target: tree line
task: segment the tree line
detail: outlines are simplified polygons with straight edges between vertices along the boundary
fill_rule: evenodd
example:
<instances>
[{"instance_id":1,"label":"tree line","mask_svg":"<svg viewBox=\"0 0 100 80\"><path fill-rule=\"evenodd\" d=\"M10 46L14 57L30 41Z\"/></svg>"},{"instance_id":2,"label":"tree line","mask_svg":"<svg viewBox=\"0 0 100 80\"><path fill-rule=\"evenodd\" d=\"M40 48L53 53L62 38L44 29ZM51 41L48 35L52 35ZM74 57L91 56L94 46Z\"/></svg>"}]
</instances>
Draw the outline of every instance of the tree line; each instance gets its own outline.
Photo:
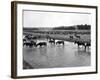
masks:
<instances>
[{"instance_id":1,"label":"tree line","mask_svg":"<svg viewBox=\"0 0 100 80\"><path fill-rule=\"evenodd\" d=\"M53 28L53 30L90 30L91 29L91 25L85 24L86 25L81 24L81 25L68 26L62 26Z\"/></svg>"}]
</instances>

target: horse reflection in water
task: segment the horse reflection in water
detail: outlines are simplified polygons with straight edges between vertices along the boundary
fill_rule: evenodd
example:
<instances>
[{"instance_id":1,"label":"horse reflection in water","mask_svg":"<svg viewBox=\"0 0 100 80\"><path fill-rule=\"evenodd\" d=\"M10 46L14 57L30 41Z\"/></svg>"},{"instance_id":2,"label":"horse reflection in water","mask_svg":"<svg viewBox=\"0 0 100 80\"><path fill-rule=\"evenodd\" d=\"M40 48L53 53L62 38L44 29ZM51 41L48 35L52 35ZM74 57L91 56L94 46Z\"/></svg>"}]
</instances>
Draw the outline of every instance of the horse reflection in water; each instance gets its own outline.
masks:
<instances>
[{"instance_id":1,"label":"horse reflection in water","mask_svg":"<svg viewBox=\"0 0 100 80\"><path fill-rule=\"evenodd\" d=\"M82 46L79 50L76 44L79 44L77 43L73 44L72 42L63 41L57 40L59 41L53 40L51 40L49 41L45 39L40 40L42 39L38 40L37 41L34 47L23 47L24 63L27 62L28 65L23 65L24 68L22 69L30 69L34 68L32 69L43 68L50 68L65 67L76 67L85 66L89 66L91 65L90 62L91 64L90 60L91 62L90 47L88 51L84 51ZM26 67L30 65L31 65L31 67ZM53 43L54 45L51 44Z\"/></svg>"}]
</instances>

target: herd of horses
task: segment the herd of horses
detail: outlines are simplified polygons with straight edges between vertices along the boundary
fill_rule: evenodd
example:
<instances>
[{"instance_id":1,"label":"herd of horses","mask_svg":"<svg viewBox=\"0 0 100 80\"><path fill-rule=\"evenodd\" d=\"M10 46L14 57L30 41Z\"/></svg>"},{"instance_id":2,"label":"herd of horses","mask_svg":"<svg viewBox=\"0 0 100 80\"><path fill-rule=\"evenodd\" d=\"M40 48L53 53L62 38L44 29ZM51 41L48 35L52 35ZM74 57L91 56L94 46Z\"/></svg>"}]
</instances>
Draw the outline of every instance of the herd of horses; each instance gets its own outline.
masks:
<instances>
[{"instance_id":1,"label":"herd of horses","mask_svg":"<svg viewBox=\"0 0 100 80\"><path fill-rule=\"evenodd\" d=\"M24 38L23 41L23 46L31 47L35 46L33 47L37 47L40 46L38 47L47 46L47 42L38 42L38 43L33 40L27 40L30 38ZM54 39L50 39L47 41L51 44L57 44L55 45L60 44L64 45L64 41L58 40L60 41L55 42L55 40Z\"/></svg>"},{"instance_id":2,"label":"herd of horses","mask_svg":"<svg viewBox=\"0 0 100 80\"><path fill-rule=\"evenodd\" d=\"M40 46L38 47L47 46L47 42L40 42L36 43L38 42L34 41L40 38L39 36L35 37L37 36L33 37L32 35L26 35L23 39L23 46L31 47L35 46L33 47L37 47ZM48 42L51 44L56 44L56 45L60 44L64 45L64 41L60 40L56 42L55 43L55 39L53 39L49 37L48 39L47 37Z\"/></svg>"},{"instance_id":3,"label":"herd of horses","mask_svg":"<svg viewBox=\"0 0 100 80\"><path fill-rule=\"evenodd\" d=\"M47 46L47 42L38 42L38 43L34 40L37 40L41 37L39 36L25 35L25 37L23 39L23 46L31 47L35 46L33 47L37 47L40 46L38 47ZM64 44L65 41L64 40L60 40L56 41L56 40L50 37L47 38L47 39L50 44L60 45L64 45L65 43ZM91 43L89 42L84 42L80 41L82 42L78 41L74 41L73 43L78 45L78 47L83 46L84 46L85 50L86 50L87 47L91 46ZM79 40L80 38L81 37L76 35L76 36ZM69 36L70 39L73 39L73 36Z\"/></svg>"}]
</instances>

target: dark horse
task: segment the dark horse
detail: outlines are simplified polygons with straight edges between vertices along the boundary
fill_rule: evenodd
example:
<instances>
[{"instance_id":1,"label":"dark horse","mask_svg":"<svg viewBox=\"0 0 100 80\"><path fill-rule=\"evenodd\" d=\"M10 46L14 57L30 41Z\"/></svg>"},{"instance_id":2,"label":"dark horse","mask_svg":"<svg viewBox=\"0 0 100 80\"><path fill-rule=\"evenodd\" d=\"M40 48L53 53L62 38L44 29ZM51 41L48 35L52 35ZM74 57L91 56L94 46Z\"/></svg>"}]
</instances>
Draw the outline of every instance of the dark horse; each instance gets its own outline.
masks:
<instances>
[{"instance_id":1,"label":"dark horse","mask_svg":"<svg viewBox=\"0 0 100 80\"><path fill-rule=\"evenodd\" d=\"M73 39L73 36L69 36L69 38Z\"/></svg>"},{"instance_id":2,"label":"dark horse","mask_svg":"<svg viewBox=\"0 0 100 80\"><path fill-rule=\"evenodd\" d=\"M24 37L23 42L26 42L26 39Z\"/></svg>"},{"instance_id":3,"label":"dark horse","mask_svg":"<svg viewBox=\"0 0 100 80\"><path fill-rule=\"evenodd\" d=\"M57 41L56 44L63 44L64 46L64 41Z\"/></svg>"},{"instance_id":4,"label":"dark horse","mask_svg":"<svg viewBox=\"0 0 100 80\"><path fill-rule=\"evenodd\" d=\"M54 40L50 40L49 43L50 43L53 44L51 43L55 44L55 41Z\"/></svg>"},{"instance_id":5,"label":"dark horse","mask_svg":"<svg viewBox=\"0 0 100 80\"><path fill-rule=\"evenodd\" d=\"M55 39L51 39L50 38L49 43L53 44L51 43L55 44Z\"/></svg>"},{"instance_id":6,"label":"dark horse","mask_svg":"<svg viewBox=\"0 0 100 80\"><path fill-rule=\"evenodd\" d=\"M91 43L86 43L85 46L85 50L87 46L89 48L90 45L91 47Z\"/></svg>"},{"instance_id":7,"label":"dark horse","mask_svg":"<svg viewBox=\"0 0 100 80\"><path fill-rule=\"evenodd\" d=\"M25 45L29 47L31 47L35 46L36 48L36 42L32 41L28 42L23 43L23 46L25 46Z\"/></svg>"},{"instance_id":8,"label":"dark horse","mask_svg":"<svg viewBox=\"0 0 100 80\"><path fill-rule=\"evenodd\" d=\"M41 46L39 47L46 46L47 46L47 43L45 42L38 42L40 43L36 44L36 46Z\"/></svg>"},{"instance_id":9,"label":"dark horse","mask_svg":"<svg viewBox=\"0 0 100 80\"><path fill-rule=\"evenodd\" d=\"M89 43L81 42L75 41L74 43L78 45L78 47L82 45L83 46L85 47L85 51L86 51L86 47L88 47L92 45Z\"/></svg>"},{"instance_id":10,"label":"dark horse","mask_svg":"<svg viewBox=\"0 0 100 80\"><path fill-rule=\"evenodd\" d=\"M85 43L83 42L76 41L73 43L78 45L78 47L82 45L83 46L85 46Z\"/></svg>"}]
</instances>

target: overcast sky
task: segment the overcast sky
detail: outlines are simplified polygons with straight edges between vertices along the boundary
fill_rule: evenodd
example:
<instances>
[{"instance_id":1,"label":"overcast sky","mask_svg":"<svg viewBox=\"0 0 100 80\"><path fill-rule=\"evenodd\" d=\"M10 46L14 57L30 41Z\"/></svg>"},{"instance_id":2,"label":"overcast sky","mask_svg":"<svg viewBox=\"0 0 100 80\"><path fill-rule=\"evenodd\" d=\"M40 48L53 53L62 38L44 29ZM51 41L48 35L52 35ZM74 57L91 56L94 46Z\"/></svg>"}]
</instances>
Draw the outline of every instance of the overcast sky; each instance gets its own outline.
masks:
<instances>
[{"instance_id":1,"label":"overcast sky","mask_svg":"<svg viewBox=\"0 0 100 80\"><path fill-rule=\"evenodd\" d=\"M91 16L91 14L85 14L83 13L84 14L80 13L82 14L78 13L69 13L65 12L67 13L52 12L44 12L40 11L42 12L38 11L23 11L23 27L53 27L64 26L68 26L82 24L90 24Z\"/></svg>"}]
</instances>

